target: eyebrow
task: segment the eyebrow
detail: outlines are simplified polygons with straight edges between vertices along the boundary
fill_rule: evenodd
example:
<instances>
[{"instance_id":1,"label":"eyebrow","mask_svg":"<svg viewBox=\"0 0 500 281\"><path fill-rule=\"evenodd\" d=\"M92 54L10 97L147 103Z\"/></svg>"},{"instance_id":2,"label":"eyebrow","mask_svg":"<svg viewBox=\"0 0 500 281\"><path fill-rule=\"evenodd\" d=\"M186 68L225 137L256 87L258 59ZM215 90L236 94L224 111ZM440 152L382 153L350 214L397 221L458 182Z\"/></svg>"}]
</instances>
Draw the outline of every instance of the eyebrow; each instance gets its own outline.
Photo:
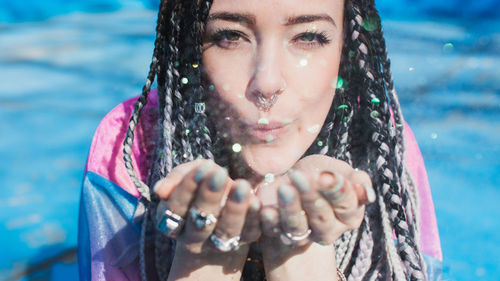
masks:
<instances>
[{"instance_id":1,"label":"eyebrow","mask_svg":"<svg viewBox=\"0 0 500 281\"><path fill-rule=\"evenodd\" d=\"M243 23L247 25L255 25L256 21L256 17L250 14L237 13L221 12L210 14L206 22L220 20ZM302 15L298 16L290 17L285 21L284 25L287 26L313 22L318 21L324 21L330 23L336 27L336 24L332 17L326 14L312 14L310 15Z\"/></svg>"},{"instance_id":2,"label":"eyebrow","mask_svg":"<svg viewBox=\"0 0 500 281\"><path fill-rule=\"evenodd\" d=\"M255 25L256 20L254 16L249 14L233 13L224 12L220 12L218 13L214 13L208 16L207 22L217 20L222 20L226 21L243 23L247 25Z\"/></svg>"},{"instance_id":3,"label":"eyebrow","mask_svg":"<svg viewBox=\"0 0 500 281\"><path fill-rule=\"evenodd\" d=\"M310 15L304 15L293 17L289 17L285 23L286 26L299 24L315 22L316 21L324 21L330 23L336 27L336 24L332 17L326 14L312 14Z\"/></svg>"}]
</instances>

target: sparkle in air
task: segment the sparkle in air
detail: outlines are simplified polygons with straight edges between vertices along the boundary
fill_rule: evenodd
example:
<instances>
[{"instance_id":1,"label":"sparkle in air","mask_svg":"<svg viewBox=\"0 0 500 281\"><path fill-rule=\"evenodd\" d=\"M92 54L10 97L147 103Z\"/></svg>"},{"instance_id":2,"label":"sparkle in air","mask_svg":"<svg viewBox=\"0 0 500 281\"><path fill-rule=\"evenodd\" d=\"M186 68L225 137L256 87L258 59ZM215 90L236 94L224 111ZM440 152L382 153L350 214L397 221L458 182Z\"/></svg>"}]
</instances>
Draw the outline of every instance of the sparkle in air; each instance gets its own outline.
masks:
<instances>
[{"instance_id":1,"label":"sparkle in air","mask_svg":"<svg viewBox=\"0 0 500 281\"><path fill-rule=\"evenodd\" d=\"M443 48L443 52L448 53L452 52L454 49L454 45L451 43L446 43L445 45L444 43L442 50Z\"/></svg>"},{"instance_id":2,"label":"sparkle in air","mask_svg":"<svg viewBox=\"0 0 500 281\"><path fill-rule=\"evenodd\" d=\"M306 59L301 59L299 63L300 66L303 67L307 66L308 62L308 60Z\"/></svg>"},{"instance_id":3,"label":"sparkle in air","mask_svg":"<svg viewBox=\"0 0 500 281\"><path fill-rule=\"evenodd\" d=\"M431 136L432 139L437 139L438 138L438 134L436 133L432 133Z\"/></svg>"},{"instance_id":4,"label":"sparkle in air","mask_svg":"<svg viewBox=\"0 0 500 281\"><path fill-rule=\"evenodd\" d=\"M267 174L266 174L264 178L266 183L270 183L274 182L275 178L274 174L270 173L269 173Z\"/></svg>"},{"instance_id":5,"label":"sparkle in air","mask_svg":"<svg viewBox=\"0 0 500 281\"><path fill-rule=\"evenodd\" d=\"M233 144L232 148L233 152L237 153L241 152L242 148L240 144L238 143L234 143L236 144Z\"/></svg>"},{"instance_id":6,"label":"sparkle in air","mask_svg":"<svg viewBox=\"0 0 500 281\"><path fill-rule=\"evenodd\" d=\"M274 136L270 134L271 135L267 135L266 140L266 142L270 143L271 142L274 140Z\"/></svg>"},{"instance_id":7,"label":"sparkle in air","mask_svg":"<svg viewBox=\"0 0 500 281\"><path fill-rule=\"evenodd\" d=\"M261 118L258 120L258 124L261 125L265 125L269 124L269 120L266 118Z\"/></svg>"},{"instance_id":8,"label":"sparkle in air","mask_svg":"<svg viewBox=\"0 0 500 281\"><path fill-rule=\"evenodd\" d=\"M414 67L409 67L409 71L413 71L414 69Z\"/></svg>"},{"instance_id":9,"label":"sparkle in air","mask_svg":"<svg viewBox=\"0 0 500 281\"><path fill-rule=\"evenodd\" d=\"M315 133L319 131L320 130L320 126L321 125L318 124L314 125L308 128L307 131L310 133Z\"/></svg>"},{"instance_id":10,"label":"sparkle in air","mask_svg":"<svg viewBox=\"0 0 500 281\"><path fill-rule=\"evenodd\" d=\"M181 79L181 83L184 84L188 84L189 81L188 78L184 77Z\"/></svg>"}]
</instances>

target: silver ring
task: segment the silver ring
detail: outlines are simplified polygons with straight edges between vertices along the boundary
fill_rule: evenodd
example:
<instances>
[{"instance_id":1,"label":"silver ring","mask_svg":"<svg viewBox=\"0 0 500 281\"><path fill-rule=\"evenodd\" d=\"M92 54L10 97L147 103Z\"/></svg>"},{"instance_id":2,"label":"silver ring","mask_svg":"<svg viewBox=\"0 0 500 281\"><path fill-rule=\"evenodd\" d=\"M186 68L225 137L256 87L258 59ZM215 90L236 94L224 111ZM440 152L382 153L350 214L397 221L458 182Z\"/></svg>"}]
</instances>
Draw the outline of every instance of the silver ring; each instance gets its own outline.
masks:
<instances>
[{"instance_id":1,"label":"silver ring","mask_svg":"<svg viewBox=\"0 0 500 281\"><path fill-rule=\"evenodd\" d=\"M195 225L199 230L204 229L204 228L216 223L217 219L214 214L204 212L199 210L195 207L191 207L189 210L189 214Z\"/></svg>"},{"instance_id":2,"label":"silver ring","mask_svg":"<svg viewBox=\"0 0 500 281\"><path fill-rule=\"evenodd\" d=\"M179 215L175 213L168 209L166 209L163 214L161 218L158 222L156 226L159 231L164 234L172 238L179 234L180 230L181 230L184 223L184 219Z\"/></svg>"},{"instance_id":3,"label":"silver ring","mask_svg":"<svg viewBox=\"0 0 500 281\"><path fill-rule=\"evenodd\" d=\"M219 237L214 233L212 233L210 237L210 239L214 245L219 251L224 252L235 251L239 249L240 245L240 236L235 236L226 240L223 239Z\"/></svg>"},{"instance_id":4,"label":"silver ring","mask_svg":"<svg viewBox=\"0 0 500 281\"><path fill-rule=\"evenodd\" d=\"M265 98L263 94L259 92L257 96L257 105L260 110L267 111L275 104L278 98L278 96L275 92L269 99Z\"/></svg>"},{"instance_id":5,"label":"silver ring","mask_svg":"<svg viewBox=\"0 0 500 281\"><path fill-rule=\"evenodd\" d=\"M302 241L308 238L312 232L313 231L309 228L305 233L297 235L295 235L289 232L285 232L281 233L280 238L282 243L286 245L292 245Z\"/></svg>"}]
</instances>

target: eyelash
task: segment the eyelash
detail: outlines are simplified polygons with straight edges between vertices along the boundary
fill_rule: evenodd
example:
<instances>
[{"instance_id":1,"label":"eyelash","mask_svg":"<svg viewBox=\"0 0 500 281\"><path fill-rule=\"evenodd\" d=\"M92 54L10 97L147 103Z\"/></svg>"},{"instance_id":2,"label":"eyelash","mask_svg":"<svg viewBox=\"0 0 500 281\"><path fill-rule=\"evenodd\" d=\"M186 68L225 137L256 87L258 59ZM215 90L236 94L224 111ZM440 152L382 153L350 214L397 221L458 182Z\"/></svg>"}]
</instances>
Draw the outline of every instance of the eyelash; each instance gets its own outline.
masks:
<instances>
[{"instance_id":1,"label":"eyelash","mask_svg":"<svg viewBox=\"0 0 500 281\"><path fill-rule=\"evenodd\" d=\"M229 49L233 47L236 47L239 43L240 39L242 39L246 41L249 41L244 34L238 31L227 29L217 29L213 34L211 37L211 41L219 47ZM227 39L233 36L238 36L238 40L233 40Z\"/></svg>"},{"instance_id":2,"label":"eyelash","mask_svg":"<svg viewBox=\"0 0 500 281\"><path fill-rule=\"evenodd\" d=\"M304 39L304 36L312 36L314 40L310 41L303 41L298 44L300 44L304 46L302 47L308 48L321 47L330 43L331 41L325 32L307 31L305 32L300 34L296 36L291 40L294 42L299 42L301 38Z\"/></svg>"},{"instance_id":3,"label":"eyelash","mask_svg":"<svg viewBox=\"0 0 500 281\"><path fill-rule=\"evenodd\" d=\"M210 38L213 43L222 48L228 49L236 47L238 45L240 40L250 41L249 40L244 33L234 30L221 28L216 30ZM308 48L321 47L330 43L331 41L325 32L307 31L295 36L292 40L292 42L300 44L302 48ZM309 41L302 41L301 38L304 39L304 36L312 36L313 40ZM237 35L238 39L236 40L227 39L232 37Z\"/></svg>"}]
</instances>

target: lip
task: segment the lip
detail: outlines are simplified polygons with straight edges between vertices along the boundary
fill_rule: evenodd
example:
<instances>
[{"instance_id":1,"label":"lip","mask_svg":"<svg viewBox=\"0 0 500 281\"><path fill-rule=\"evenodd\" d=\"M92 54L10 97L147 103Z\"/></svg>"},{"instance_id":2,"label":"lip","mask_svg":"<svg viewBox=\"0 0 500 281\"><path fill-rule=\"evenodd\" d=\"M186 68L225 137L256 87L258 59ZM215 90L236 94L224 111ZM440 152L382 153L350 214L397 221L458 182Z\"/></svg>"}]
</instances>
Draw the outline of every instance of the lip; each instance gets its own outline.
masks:
<instances>
[{"instance_id":1,"label":"lip","mask_svg":"<svg viewBox=\"0 0 500 281\"><path fill-rule=\"evenodd\" d=\"M249 134L255 138L264 141L269 142L274 140L278 138L286 132L288 128L289 122L270 121L266 124L261 124L257 123L247 124L247 129Z\"/></svg>"}]
</instances>

